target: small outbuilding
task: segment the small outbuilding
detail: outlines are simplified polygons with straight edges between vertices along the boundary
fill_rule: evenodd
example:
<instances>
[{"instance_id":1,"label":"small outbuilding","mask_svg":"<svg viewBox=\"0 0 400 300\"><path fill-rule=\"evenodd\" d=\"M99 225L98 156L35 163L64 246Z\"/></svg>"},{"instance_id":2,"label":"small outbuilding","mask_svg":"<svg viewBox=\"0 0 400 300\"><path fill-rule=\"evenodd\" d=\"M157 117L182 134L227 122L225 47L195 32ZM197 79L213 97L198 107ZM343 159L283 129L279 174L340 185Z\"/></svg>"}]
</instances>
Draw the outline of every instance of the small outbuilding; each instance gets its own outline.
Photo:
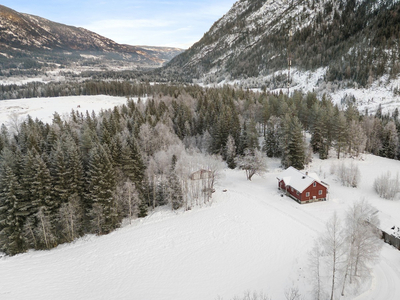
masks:
<instances>
[{"instance_id":1,"label":"small outbuilding","mask_svg":"<svg viewBox=\"0 0 400 300\"><path fill-rule=\"evenodd\" d=\"M328 184L321 181L316 173L309 173L307 172L303 173L293 167L290 167L284 171L277 177L278 181L278 188L282 191L284 191L287 196L289 196L301 204L319 201L326 201L328 193Z\"/></svg>"},{"instance_id":2,"label":"small outbuilding","mask_svg":"<svg viewBox=\"0 0 400 300\"><path fill-rule=\"evenodd\" d=\"M400 223L397 217L396 219L395 219L388 215L380 211L376 211L374 214L375 216L376 214L380 221L378 227L378 228L381 232L382 239L387 243L400 250L400 227L398 226Z\"/></svg>"}]
</instances>

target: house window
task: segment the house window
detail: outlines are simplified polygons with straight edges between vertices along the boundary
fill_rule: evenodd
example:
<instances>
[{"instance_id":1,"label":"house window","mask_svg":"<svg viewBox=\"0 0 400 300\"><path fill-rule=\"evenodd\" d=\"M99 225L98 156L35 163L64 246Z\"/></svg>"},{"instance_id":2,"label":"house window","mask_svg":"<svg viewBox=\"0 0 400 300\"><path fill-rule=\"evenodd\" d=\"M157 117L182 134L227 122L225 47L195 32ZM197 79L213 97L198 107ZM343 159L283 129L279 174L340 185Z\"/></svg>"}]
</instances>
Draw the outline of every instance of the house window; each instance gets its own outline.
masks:
<instances>
[{"instance_id":1,"label":"house window","mask_svg":"<svg viewBox=\"0 0 400 300\"><path fill-rule=\"evenodd\" d=\"M297 191L296 194L299 195L299 191Z\"/></svg>"},{"instance_id":2,"label":"house window","mask_svg":"<svg viewBox=\"0 0 400 300\"><path fill-rule=\"evenodd\" d=\"M306 192L306 197L309 197L310 196L310 192Z\"/></svg>"},{"instance_id":3,"label":"house window","mask_svg":"<svg viewBox=\"0 0 400 300\"><path fill-rule=\"evenodd\" d=\"M293 188L291 188L292 193L293 192Z\"/></svg>"},{"instance_id":4,"label":"house window","mask_svg":"<svg viewBox=\"0 0 400 300\"><path fill-rule=\"evenodd\" d=\"M322 190L319 190L318 195L322 195Z\"/></svg>"},{"instance_id":5,"label":"house window","mask_svg":"<svg viewBox=\"0 0 400 300\"><path fill-rule=\"evenodd\" d=\"M313 185L313 187L316 187L316 182L314 182Z\"/></svg>"}]
</instances>

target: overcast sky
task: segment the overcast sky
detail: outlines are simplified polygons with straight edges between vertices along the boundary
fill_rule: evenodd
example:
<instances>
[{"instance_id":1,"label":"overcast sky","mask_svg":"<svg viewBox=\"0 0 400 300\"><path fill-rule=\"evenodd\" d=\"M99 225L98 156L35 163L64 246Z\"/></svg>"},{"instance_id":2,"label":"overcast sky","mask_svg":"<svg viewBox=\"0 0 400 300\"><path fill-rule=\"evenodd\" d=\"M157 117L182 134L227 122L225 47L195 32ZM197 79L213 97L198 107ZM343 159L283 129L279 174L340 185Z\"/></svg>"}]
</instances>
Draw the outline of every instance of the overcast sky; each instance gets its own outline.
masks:
<instances>
[{"instance_id":1,"label":"overcast sky","mask_svg":"<svg viewBox=\"0 0 400 300\"><path fill-rule=\"evenodd\" d=\"M120 43L134 45L167 46L187 48L196 42L208 31L212 24L228 12L237 0L112 0L108 1L96 0L2 0L1 4L17 11L35 15L57 22L69 25L83 27Z\"/></svg>"}]
</instances>

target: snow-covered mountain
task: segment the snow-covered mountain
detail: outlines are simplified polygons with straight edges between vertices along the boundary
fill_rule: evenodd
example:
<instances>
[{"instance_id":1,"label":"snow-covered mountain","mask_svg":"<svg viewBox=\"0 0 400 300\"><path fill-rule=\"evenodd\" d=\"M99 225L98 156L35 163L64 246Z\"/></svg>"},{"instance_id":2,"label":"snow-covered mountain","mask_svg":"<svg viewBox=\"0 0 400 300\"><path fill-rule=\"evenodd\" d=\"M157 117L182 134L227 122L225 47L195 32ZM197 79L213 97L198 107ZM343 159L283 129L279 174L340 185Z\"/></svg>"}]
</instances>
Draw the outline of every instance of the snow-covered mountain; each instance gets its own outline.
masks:
<instances>
[{"instance_id":1,"label":"snow-covered mountain","mask_svg":"<svg viewBox=\"0 0 400 300\"><path fill-rule=\"evenodd\" d=\"M167 71L174 70L181 70L190 77L216 82L227 80L254 78L276 74L280 71L288 70L288 58L291 57L291 67L305 72L325 68L324 81L344 81L366 86L384 75L395 77L400 71L398 44L398 38L400 31L400 5L398 0L343 0L339 1L321 0L238 0L228 13L215 23L202 39L185 52L174 58L168 65ZM284 71L282 78L274 78L274 86L286 85L287 77Z\"/></svg>"},{"instance_id":2,"label":"snow-covered mountain","mask_svg":"<svg viewBox=\"0 0 400 300\"><path fill-rule=\"evenodd\" d=\"M182 49L162 47L146 47L123 45L117 43L107 38L85 29L75 27L53 22L40 17L17 12L0 4L0 61L4 67L10 67L18 64L24 68L28 68L33 65L42 65L46 62L54 62L59 63L63 61L75 61L89 55L97 59L120 60L130 61L142 66L159 66L181 52ZM9 58L13 58L12 62Z\"/></svg>"}]
</instances>

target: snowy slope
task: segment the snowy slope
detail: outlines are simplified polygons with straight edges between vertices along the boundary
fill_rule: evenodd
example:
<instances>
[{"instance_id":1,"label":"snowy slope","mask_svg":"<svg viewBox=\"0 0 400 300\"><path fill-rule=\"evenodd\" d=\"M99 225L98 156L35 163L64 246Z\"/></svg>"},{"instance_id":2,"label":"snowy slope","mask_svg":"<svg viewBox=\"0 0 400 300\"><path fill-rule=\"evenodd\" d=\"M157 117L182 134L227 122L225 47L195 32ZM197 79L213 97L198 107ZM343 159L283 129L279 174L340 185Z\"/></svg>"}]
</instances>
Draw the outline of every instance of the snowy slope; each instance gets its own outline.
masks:
<instances>
[{"instance_id":1,"label":"snowy slope","mask_svg":"<svg viewBox=\"0 0 400 300\"><path fill-rule=\"evenodd\" d=\"M163 207L144 219L139 219L106 236L86 236L73 243L60 246L50 251L33 251L13 257L0 258L0 300L105 299L197 300L231 299L235 296L241 296L246 291L262 291L273 299L284 299L284 290L297 286L306 300L310 298L311 280L307 266L307 254L318 234L324 230L324 225L335 210L341 216L348 206L363 197L378 209L400 224L400 202L380 199L372 189L374 178L389 170L394 174L400 169L400 162L364 154L362 160L356 161L361 171L360 187L356 189L340 186L335 176L330 171L338 161L333 158L323 161L315 158L308 171L315 172L330 185L329 201L304 205L300 205L289 198L280 196L276 178L281 171L278 160L268 160L269 172L263 177L254 177L253 181L247 181L244 172L227 170L218 185L211 205L196 208L187 212L173 212ZM400 299L400 252L385 243L378 264L372 268L371 280L367 280L357 299L361 300L374 299ZM110 108L112 101L124 103L124 98L97 96L66 98L59 102L66 105L64 112L59 105L59 113L68 112L79 103L81 109ZM24 104L33 117L51 118L53 109L47 101L57 101L61 98L33 100L16 100L9 105L15 106ZM341 299L354 299L353 295ZM1 112L8 109L3 105ZM0 122L4 122L2 114Z\"/></svg>"},{"instance_id":2,"label":"snowy slope","mask_svg":"<svg viewBox=\"0 0 400 300\"><path fill-rule=\"evenodd\" d=\"M330 166L336 160L320 161L316 159L310 170L315 171L331 185L330 201L301 206L287 197L281 197L276 187L276 177L280 172L277 161L269 161L271 171L264 178L256 177L252 182L246 181L244 173L237 171L225 171L225 177L217 188L212 205L187 212L176 213L163 209L105 236L100 237L88 236L70 245L63 245L51 251L34 251L13 257L0 258L0 298L5 300L32 299L183 299L231 299L236 295L242 295L244 291L263 291L273 299L283 299L284 290L297 285L305 299L311 299L307 263L307 254L315 238L323 229L326 221L335 210L340 214L353 202L364 196L374 205L383 211L396 217L400 216L400 202L380 200L371 190L371 181L381 170L398 170L400 163L368 155L359 164L362 176L360 189L343 188L336 183L333 175L329 175ZM386 244L383 249L381 261L374 267L372 281L368 282L364 293L356 299L400 299L400 252Z\"/></svg>"}]
</instances>

